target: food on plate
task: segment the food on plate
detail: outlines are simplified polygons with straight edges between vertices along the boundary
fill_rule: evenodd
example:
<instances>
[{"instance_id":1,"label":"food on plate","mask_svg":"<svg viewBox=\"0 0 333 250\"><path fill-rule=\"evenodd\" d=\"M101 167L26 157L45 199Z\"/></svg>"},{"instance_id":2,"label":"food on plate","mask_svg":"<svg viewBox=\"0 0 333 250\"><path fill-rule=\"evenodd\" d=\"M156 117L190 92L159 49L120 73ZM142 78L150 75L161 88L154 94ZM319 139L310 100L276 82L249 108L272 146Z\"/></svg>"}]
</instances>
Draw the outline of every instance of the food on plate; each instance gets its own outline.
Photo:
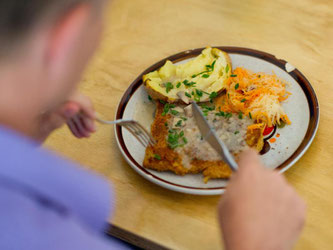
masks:
<instances>
[{"instance_id":1,"label":"food on plate","mask_svg":"<svg viewBox=\"0 0 333 250\"><path fill-rule=\"evenodd\" d=\"M147 74L143 76L143 81L149 95L156 100L163 100L170 103L183 103L187 104L194 100L197 102L204 102L209 101L212 93L219 93L224 90L230 78L231 72L231 63L230 58L227 53L215 48L207 47L200 55L186 63L177 65L168 60L163 67L153 72Z\"/></svg>"},{"instance_id":2,"label":"food on plate","mask_svg":"<svg viewBox=\"0 0 333 250\"><path fill-rule=\"evenodd\" d=\"M143 167L159 171L171 171L178 175L194 174L203 173L205 183L210 179L229 178L233 172L210 145L203 139L193 116L191 102L198 101L204 115L208 121L236 159L240 153L249 148L253 148L260 152L264 145L264 138L263 133L265 128L277 125L281 126L291 123L281 104L291 93L286 91L287 83L273 74L255 73L240 67L233 70L230 67L228 76L223 81L219 79L219 87L213 83L214 89L210 88L208 98L203 98L204 94L200 95L200 101L194 98L181 102L176 101L175 88L165 91L162 98L155 94L156 111L155 118L151 127L151 132L156 141L155 145L147 147ZM181 73L191 69L186 75L193 75L193 86L182 86L183 90L190 90L190 94L207 91L197 88L204 85L206 79L199 75L202 70L201 66L196 68L192 65L199 65L201 55L209 55L216 49L206 48L199 57L182 65L176 66L172 64L176 71L181 68ZM151 80L148 76L152 74L180 76L171 72L168 67L163 69L167 64L160 69L144 76L144 81ZM215 61L213 71L216 67L223 71L232 65L228 62L224 67ZM152 89L146 84L147 92L153 94ZM176 78L166 78L170 82ZM211 58L210 63L215 59Z\"/></svg>"},{"instance_id":3,"label":"food on plate","mask_svg":"<svg viewBox=\"0 0 333 250\"><path fill-rule=\"evenodd\" d=\"M156 141L156 145L147 147L143 166L147 168L159 171L171 171L179 175L183 175L191 173L203 173L206 183L209 179L216 178L227 178L231 176L231 171L227 165L222 161L220 157L215 151L202 137L191 112L191 103L189 106L157 102L157 109L154 122L151 127L151 132ZM263 146L263 137L262 133L264 126L262 125L255 128L247 129L247 127L254 124L254 121L247 117L243 117L230 113L224 113L217 110L212 103L211 105L200 105L208 120L214 127L219 137L225 142L231 153L237 155L244 150L250 147L256 148L259 152Z\"/></svg>"},{"instance_id":4,"label":"food on plate","mask_svg":"<svg viewBox=\"0 0 333 250\"><path fill-rule=\"evenodd\" d=\"M263 122L269 127L283 122L288 124L292 124L281 106L281 102L287 99L291 93L286 90L286 82L278 78L275 74L255 73L249 70L239 67L234 70L231 79L226 86L228 95L228 102L230 107L233 112L242 112L243 114L250 115L258 122Z\"/></svg>"}]
</instances>

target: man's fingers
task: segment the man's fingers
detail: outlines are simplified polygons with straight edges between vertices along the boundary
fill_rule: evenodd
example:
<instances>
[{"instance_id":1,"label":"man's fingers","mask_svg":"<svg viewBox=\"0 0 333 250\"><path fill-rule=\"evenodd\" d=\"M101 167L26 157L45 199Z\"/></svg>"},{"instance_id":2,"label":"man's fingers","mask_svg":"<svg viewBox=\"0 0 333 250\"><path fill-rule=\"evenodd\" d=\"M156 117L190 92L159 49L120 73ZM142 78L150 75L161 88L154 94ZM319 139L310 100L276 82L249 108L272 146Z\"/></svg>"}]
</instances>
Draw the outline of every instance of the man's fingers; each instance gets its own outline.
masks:
<instances>
[{"instance_id":1,"label":"man's fingers","mask_svg":"<svg viewBox=\"0 0 333 250\"><path fill-rule=\"evenodd\" d=\"M79 115L77 115L72 118L72 119L76 127L81 135L83 135L83 137L88 137L90 136L90 132L88 131L87 130L84 126L83 122Z\"/></svg>"},{"instance_id":2,"label":"man's fingers","mask_svg":"<svg viewBox=\"0 0 333 250\"><path fill-rule=\"evenodd\" d=\"M75 137L76 136L77 138L81 138L83 137L74 123L74 121L73 120L69 120L68 119L67 124L69 128Z\"/></svg>"},{"instance_id":3,"label":"man's fingers","mask_svg":"<svg viewBox=\"0 0 333 250\"><path fill-rule=\"evenodd\" d=\"M86 116L91 119L94 120L96 119L96 114L94 109L92 105L92 104L85 106L86 105L82 105L81 108L81 109Z\"/></svg>"},{"instance_id":4,"label":"man's fingers","mask_svg":"<svg viewBox=\"0 0 333 250\"><path fill-rule=\"evenodd\" d=\"M79 103L71 101L65 104L59 109L58 113L66 119L69 119L73 117L79 113L82 113L86 116L93 120L96 118L94 108L93 110L92 104L89 104L90 101L86 103Z\"/></svg>"},{"instance_id":5,"label":"man's fingers","mask_svg":"<svg viewBox=\"0 0 333 250\"><path fill-rule=\"evenodd\" d=\"M85 128L87 130L92 133L95 132L96 132L96 128L94 120L86 116L81 114L80 116L80 120Z\"/></svg>"},{"instance_id":6,"label":"man's fingers","mask_svg":"<svg viewBox=\"0 0 333 250\"><path fill-rule=\"evenodd\" d=\"M67 119L67 123L70 129L75 136L79 138L85 137L89 137L91 132L92 133L96 131L94 120L81 113L81 114L77 112L81 109L80 108L77 104L73 103L68 103L58 112L61 112L62 116L63 117Z\"/></svg>"},{"instance_id":7,"label":"man's fingers","mask_svg":"<svg viewBox=\"0 0 333 250\"><path fill-rule=\"evenodd\" d=\"M89 137L91 133L96 132L95 122L94 124L95 118L95 112L92 103L89 98L84 96L80 94L76 94L66 103L62 107L58 108L60 109L56 112L65 119L67 120L67 124L74 135L79 138L85 137Z\"/></svg>"},{"instance_id":8,"label":"man's fingers","mask_svg":"<svg viewBox=\"0 0 333 250\"><path fill-rule=\"evenodd\" d=\"M238 163L240 169L244 168L255 167L261 166L261 164L260 159L258 155L255 151L251 149L252 150L248 150L242 153L240 156Z\"/></svg>"},{"instance_id":9,"label":"man's fingers","mask_svg":"<svg viewBox=\"0 0 333 250\"><path fill-rule=\"evenodd\" d=\"M68 120L67 124L71 131L76 137L81 138L85 137L89 137L91 133L95 131L94 125L92 120L86 117L79 115L77 115Z\"/></svg>"},{"instance_id":10,"label":"man's fingers","mask_svg":"<svg viewBox=\"0 0 333 250\"><path fill-rule=\"evenodd\" d=\"M96 118L95 111L93 105L91 101L88 97L85 96L80 94L75 94L71 99L71 101L78 104L81 110L85 115L94 120Z\"/></svg>"},{"instance_id":11,"label":"man's fingers","mask_svg":"<svg viewBox=\"0 0 333 250\"><path fill-rule=\"evenodd\" d=\"M72 102L68 102L64 104L57 110L57 112L56 113L61 116L66 120L68 120L70 119L80 112L80 106L76 103Z\"/></svg>"}]
</instances>

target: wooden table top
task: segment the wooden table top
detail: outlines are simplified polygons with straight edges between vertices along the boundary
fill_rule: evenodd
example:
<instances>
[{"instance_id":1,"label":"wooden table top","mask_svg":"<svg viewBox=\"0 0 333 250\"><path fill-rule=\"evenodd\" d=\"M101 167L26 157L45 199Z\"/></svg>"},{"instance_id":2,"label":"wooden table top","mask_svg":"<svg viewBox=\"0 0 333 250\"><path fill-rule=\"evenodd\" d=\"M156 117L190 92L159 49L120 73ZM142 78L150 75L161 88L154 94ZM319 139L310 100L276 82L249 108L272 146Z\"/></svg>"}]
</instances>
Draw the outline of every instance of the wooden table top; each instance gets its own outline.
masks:
<instances>
[{"instance_id":1,"label":"wooden table top","mask_svg":"<svg viewBox=\"0 0 333 250\"><path fill-rule=\"evenodd\" d=\"M187 49L208 46L242 46L265 51L288 61L304 73L314 87L320 102L321 114L319 130L313 144L303 158L284 174L308 204L307 223L296 249L332 249L333 227L333 143L329 142L333 135L333 131L329 128L333 123L333 31L333 0L279 0L271 1L249 0L245 1L223 0L114 0L106 11L106 28L101 47L82 80L82 91L92 99L98 112L110 119L114 118L117 105L124 92L135 78L148 67L162 58ZM148 182L134 172L127 164L118 150L112 128L108 126L99 126L98 132L89 139L78 140L71 136L67 128L60 129L48 139L46 146L107 177L113 185L116 196L116 210L110 222L120 228L169 248L178 249L222 249L219 229L216 219L216 207L219 197L203 197L181 194L166 190Z\"/></svg>"}]
</instances>

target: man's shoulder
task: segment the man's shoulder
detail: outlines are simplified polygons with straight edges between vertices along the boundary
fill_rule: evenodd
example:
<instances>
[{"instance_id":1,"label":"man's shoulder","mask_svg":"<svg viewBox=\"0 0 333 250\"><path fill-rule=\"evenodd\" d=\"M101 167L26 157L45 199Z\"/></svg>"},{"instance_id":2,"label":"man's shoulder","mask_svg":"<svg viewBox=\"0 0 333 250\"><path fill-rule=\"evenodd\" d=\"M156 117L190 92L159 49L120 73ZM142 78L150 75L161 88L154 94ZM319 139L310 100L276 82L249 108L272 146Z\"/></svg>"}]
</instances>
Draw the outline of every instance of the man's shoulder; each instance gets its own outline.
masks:
<instances>
[{"instance_id":1,"label":"man's shoulder","mask_svg":"<svg viewBox=\"0 0 333 250\"><path fill-rule=\"evenodd\" d=\"M47 150L42 149L39 144L25 136L21 135L16 132L6 128L0 126L0 158L3 166L0 171L4 169L8 165L20 163L25 163L27 164L32 161L33 162L43 159L47 159L51 164L56 158L56 156Z\"/></svg>"},{"instance_id":2,"label":"man's shoulder","mask_svg":"<svg viewBox=\"0 0 333 250\"><path fill-rule=\"evenodd\" d=\"M73 214L86 226L95 231L101 231L105 225L105 222L112 210L112 200L110 184L99 176L47 150L41 148L36 144L23 137L11 132L5 133L0 128L0 157L1 161L0 174L0 188L4 188L17 193L34 203L41 205L46 204L49 210L54 210L63 211ZM0 196L0 203L5 198Z\"/></svg>"},{"instance_id":3,"label":"man's shoulder","mask_svg":"<svg viewBox=\"0 0 333 250\"><path fill-rule=\"evenodd\" d=\"M0 184L0 232L0 249L24 249L28 250L61 249L83 249L126 249L122 245L116 242L106 240L102 234L89 230L89 228L83 226L79 219L74 214L62 214L46 206L41 205L24 195L11 189L3 188Z\"/></svg>"},{"instance_id":4,"label":"man's shoulder","mask_svg":"<svg viewBox=\"0 0 333 250\"><path fill-rule=\"evenodd\" d=\"M26 137L20 135L13 131L0 127L0 160L1 158L0 177L17 180L18 182L27 181L33 179L38 183L44 182L43 179L45 180L45 184L47 183L49 178L56 178L60 176L61 179L64 174L73 174L78 173L79 175L86 172L76 164L48 150L41 147L40 145Z\"/></svg>"}]
</instances>

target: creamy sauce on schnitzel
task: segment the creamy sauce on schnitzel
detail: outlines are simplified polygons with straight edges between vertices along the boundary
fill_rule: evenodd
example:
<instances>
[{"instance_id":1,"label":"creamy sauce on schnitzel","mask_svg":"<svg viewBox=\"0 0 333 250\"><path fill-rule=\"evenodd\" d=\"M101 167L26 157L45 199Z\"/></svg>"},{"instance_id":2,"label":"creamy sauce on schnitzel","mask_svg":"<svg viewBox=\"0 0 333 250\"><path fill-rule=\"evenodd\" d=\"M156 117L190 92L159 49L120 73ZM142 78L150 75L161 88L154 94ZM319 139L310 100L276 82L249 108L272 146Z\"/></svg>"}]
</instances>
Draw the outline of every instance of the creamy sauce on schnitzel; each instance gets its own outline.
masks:
<instances>
[{"instance_id":1,"label":"creamy sauce on schnitzel","mask_svg":"<svg viewBox=\"0 0 333 250\"><path fill-rule=\"evenodd\" d=\"M180 105L173 109L179 112L171 118L168 123L169 128L169 132L178 135L179 145L174 150L182 156L183 164L186 168L191 168L191 161L195 159L207 161L220 161L221 157L217 153L202 137L198 127L197 127L195 119L190 112L192 106L190 105L186 107ZM248 148L249 148L246 142L247 127L254 123L250 118L235 114L218 112L214 109L205 108L204 112L208 121L215 129L218 136L226 145L232 154L236 155ZM167 139L169 139L169 134Z\"/></svg>"}]
</instances>

